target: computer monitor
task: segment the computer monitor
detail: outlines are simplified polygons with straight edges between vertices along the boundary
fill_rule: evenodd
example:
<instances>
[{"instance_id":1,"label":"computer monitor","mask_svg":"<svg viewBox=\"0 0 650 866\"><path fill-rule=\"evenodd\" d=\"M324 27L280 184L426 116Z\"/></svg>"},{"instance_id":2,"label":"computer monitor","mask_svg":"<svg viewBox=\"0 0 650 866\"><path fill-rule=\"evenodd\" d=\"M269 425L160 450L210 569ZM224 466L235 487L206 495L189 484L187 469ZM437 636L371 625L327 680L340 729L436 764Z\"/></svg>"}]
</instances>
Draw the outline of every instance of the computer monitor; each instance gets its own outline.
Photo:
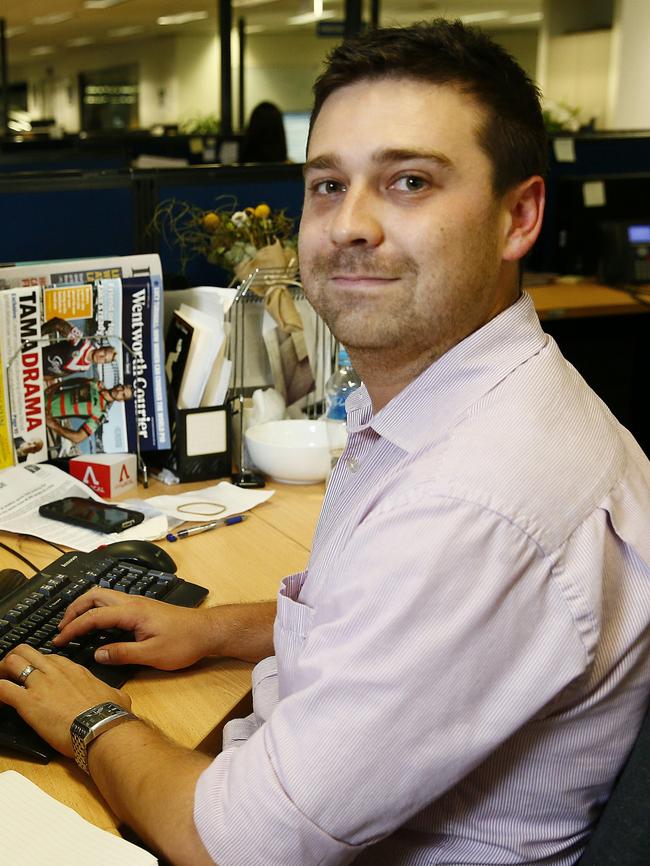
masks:
<instances>
[{"instance_id":1,"label":"computer monitor","mask_svg":"<svg viewBox=\"0 0 650 866\"><path fill-rule=\"evenodd\" d=\"M287 153L290 160L295 163L304 163L306 156L306 148L308 136L310 111L304 111L302 112L287 112L283 114L283 121L287 145Z\"/></svg>"}]
</instances>

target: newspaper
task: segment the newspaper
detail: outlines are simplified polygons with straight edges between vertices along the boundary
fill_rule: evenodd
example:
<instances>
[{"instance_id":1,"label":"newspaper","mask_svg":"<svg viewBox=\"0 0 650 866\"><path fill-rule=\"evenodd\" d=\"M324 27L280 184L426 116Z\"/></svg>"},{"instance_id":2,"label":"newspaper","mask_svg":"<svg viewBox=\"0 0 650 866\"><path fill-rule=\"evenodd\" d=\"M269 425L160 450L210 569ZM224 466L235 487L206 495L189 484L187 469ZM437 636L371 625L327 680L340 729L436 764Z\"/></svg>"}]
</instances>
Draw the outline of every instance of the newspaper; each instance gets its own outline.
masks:
<instances>
[{"instance_id":1,"label":"newspaper","mask_svg":"<svg viewBox=\"0 0 650 866\"><path fill-rule=\"evenodd\" d=\"M164 374L164 350L162 338L162 281L160 262L155 254L103 260L46 263L0 268L0 351L2 366L0 397L0 468L18 462L32 462L91 453L136 452L136 434L143 452L171 447Z\"/></svg>"},{"instance_id":2,"label":"newspaper","mask_svg":"<svg viewBox=\"0 0 650 866\"><path fill-rule=\"evenodd\" d=\"M0 471L0 530L20 534L28 534L84 552L88 552L114 541L139 539L152 540L165 536L171 521L156 508L136 500L121 501L119 505L144 512L146 521L119 533L103 533L44 517L39 514L39 506L68 496L75 496L102 501L97 494L81 482L54 466L42 463L12 467Z\"/></svg>"}]
</instances>

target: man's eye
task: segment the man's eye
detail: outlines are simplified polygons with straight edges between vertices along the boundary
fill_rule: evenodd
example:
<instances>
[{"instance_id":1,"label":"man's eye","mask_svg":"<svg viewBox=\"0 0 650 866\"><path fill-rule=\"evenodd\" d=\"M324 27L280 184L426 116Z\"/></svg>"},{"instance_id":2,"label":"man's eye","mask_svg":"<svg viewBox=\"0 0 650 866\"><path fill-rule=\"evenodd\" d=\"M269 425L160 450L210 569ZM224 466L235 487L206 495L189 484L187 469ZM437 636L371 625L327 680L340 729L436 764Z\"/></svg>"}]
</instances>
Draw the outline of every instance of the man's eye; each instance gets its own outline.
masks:
<instances>
[{"instance_id":1,"label":"man's eye","mask_svg":"<svg viewBox=\"0 0 650 866\"><path fill-rule=\"evenodd\" d=\"M329 195L341 192L344 188L343 184L333 180L325 180L317 182L312 185L312 190L319 195Z\"/></svg>"},{"instance_id":2,"label":"man's eye","mask_svg":"<svg viewBox=\"0 0 650 866\"><path fill-rule=\"evenodd\" d=\"M396 180L392 186L398 190L410 192L416 192L426 188L427 184L424 178L414 175L404 175Z\"/></svg>"}]
</instances>

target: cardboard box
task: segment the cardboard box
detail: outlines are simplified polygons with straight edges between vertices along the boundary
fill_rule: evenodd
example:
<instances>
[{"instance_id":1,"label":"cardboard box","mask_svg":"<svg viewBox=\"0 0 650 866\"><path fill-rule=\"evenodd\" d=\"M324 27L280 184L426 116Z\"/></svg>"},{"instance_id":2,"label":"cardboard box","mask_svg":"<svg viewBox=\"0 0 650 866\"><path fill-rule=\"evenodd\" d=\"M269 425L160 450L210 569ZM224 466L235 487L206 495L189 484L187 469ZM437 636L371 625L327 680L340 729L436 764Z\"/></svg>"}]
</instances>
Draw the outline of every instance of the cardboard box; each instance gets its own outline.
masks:
<instances>
[{"instance_id":1,"label":"cardboard box","mask_svg":"<svg viewBox=\"0 0 650 866\"><path fill-rule=\"evenodd\" d=\"M107 499L111 499L132 489L137 486L137 463L135 454L97 454L70 458L69 469L70 474L87 485L101 497Z\"/></svg>"}]
</instances>

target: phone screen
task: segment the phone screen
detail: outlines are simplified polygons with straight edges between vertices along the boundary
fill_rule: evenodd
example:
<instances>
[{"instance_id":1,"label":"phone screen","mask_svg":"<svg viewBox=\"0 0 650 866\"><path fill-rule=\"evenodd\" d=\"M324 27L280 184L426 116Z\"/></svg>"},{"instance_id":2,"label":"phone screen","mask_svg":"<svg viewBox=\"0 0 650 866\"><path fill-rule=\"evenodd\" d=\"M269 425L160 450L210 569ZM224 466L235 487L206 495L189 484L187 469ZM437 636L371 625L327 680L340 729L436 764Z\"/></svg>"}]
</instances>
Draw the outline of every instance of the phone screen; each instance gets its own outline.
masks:
<instances>
[{"instance_id":1,"label":"phone screen","mask_svg":"<svg viewBox=\"0 0 650 866\"><path fill-rule=\"evenodd\" d=\"M137 525L144 520L144 515L138 512L83 497L68 497L40 506L39 512L42 516L85 527L106 533L119 532L131 526Z\"/></svg>"}]
</instances>

